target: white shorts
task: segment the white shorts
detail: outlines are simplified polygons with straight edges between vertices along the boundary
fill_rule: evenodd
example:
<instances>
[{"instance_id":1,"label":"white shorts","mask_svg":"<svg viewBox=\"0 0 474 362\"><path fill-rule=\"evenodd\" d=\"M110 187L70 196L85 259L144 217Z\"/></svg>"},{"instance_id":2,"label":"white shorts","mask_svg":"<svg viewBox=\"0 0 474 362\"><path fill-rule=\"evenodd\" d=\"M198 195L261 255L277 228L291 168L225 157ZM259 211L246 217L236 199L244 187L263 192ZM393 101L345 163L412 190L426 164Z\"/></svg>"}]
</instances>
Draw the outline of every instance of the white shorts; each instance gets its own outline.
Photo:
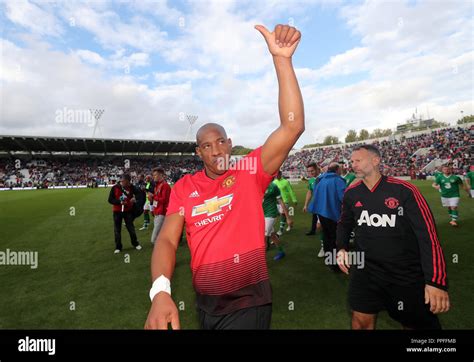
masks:
<instances>
[{"instance_id":1,"label":"white shorts","mask_svg":"<svg viewBox=\"0 0 474 362\"><path fill-rule=\"evenodd\" d=\"M269 217L265 217L265 236L271 236L271 235L274 231L274 224L276 220L276 218Z\"/></svg>"},{"instance_id":2,"label":"white shorts","mask_svg":"<svg viewBox=\"0 0 474 362\"><path fill-rule=\"evenodd\" d=\"M474 198L474 190L472 189L471 188L470 193L471 198Z\"/></svg>"},{"instance_id":3,"label":"white shorts","mask_svg":"<svg viewBox=\"0 0 474 362\"><path fill-rule=\"evenodd\" d=\"M442 206L445 207L457 207L459 203L459 197L453 197L449 198L441 197Z\"/></svg>"}]
</instances>

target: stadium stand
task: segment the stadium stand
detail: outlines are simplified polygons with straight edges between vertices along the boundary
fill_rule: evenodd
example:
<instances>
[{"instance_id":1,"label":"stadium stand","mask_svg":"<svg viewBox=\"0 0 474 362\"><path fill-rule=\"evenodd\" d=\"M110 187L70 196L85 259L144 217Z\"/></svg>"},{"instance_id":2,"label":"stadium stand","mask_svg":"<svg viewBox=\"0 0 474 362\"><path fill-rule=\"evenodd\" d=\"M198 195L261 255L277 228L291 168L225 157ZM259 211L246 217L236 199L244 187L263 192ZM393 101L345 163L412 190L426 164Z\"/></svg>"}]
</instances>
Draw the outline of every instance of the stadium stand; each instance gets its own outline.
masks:
<instances>
[{"instance_id":1,"label":"stadium stand","mask_svg":"<svg viewBox=\"0 0 474 362\"><path fill-rule=\"evenodd\" d=\"M72 138L25 137L21 136L0 136L0 188L84 186L104 186L112 184L125 172L130 173L134 180L139 174L149 174L154 167L161 167L165 169L169 182L174 183L185 174L194 172L202 168L202 163L194 153L194 142ZM401 135L365 141L374 144L381 149L383 157L383 173L395 176L408 176L412 178L424 178L433 174L434 170L443 163L449 162L453 165L455 174L463 175L473 163L473 142L474 124L467 124L462 127L438 129L428 132L417 132L409 136ZM305 165L314 161L323 168L333 161L347 163L353 147L361 142L348 144L305 149L292 152L282 167L285 176L291 179L299 179L306 175Z\"/></svg>"},{"instance_id":2,"label":"stadium stand","mask_svg":"<svg viewBox=\"0 0 474 362\"><path fill-rule=\"evenodd\" d=\"M150 141L107 139L32 137L14 136L0 136L0 188L6 188L82 186L102 186L115 183L124 172L131 174L134 179L140 174L149 174L154 167L161 167L165 169L169 180L174 182L187 173L195 171L201 167L198 159L194 154L195 146L194 142L166 141Z\"/></svg>"},{"instance_id":3,"label":"stadium stand","mask_svg":"<svg viewBox=\"0 0 474 362\"><path fill-rule=\"evenodd\" d=\"M449 162L453 165L454 173L462 175L468 171L468 167L473 163L473 144L474 124L470 123L462 127L438 129L426 132L418 132L412 135L399 135L364 141L378 146L382 153L383 173L393 176L408 176L422 178L433 174L436 168L442 164ZM306 175L305 166L311 162L315 162L323 168L331 162L348 162L353 147L363 143L357 142L348 144L305 149L294 152L289 156L282 169L286 176L293 179L301 178Z\"/></svg>"}]
</instances>

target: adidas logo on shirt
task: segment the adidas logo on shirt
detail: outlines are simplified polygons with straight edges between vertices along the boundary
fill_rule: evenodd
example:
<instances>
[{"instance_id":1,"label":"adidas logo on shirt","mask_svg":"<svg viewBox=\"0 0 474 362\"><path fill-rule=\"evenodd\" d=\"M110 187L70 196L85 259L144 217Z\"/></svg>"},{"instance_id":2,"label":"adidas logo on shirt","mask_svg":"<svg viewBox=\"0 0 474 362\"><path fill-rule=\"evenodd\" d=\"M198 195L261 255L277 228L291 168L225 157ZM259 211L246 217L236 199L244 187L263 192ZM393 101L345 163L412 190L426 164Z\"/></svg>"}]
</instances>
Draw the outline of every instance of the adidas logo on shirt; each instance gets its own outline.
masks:
<instances>
[{"instance_id":1,"label":"adidas logo on shirt","mask_svg":"<svg viewBox=\"0 0 474 362\"><path fill-rule=\"evenodd\" d=\"M198 192L197 191L197 190L193 192L188 196L191 198L198 197L200 196Z\"/></svg>"}]
</instances>

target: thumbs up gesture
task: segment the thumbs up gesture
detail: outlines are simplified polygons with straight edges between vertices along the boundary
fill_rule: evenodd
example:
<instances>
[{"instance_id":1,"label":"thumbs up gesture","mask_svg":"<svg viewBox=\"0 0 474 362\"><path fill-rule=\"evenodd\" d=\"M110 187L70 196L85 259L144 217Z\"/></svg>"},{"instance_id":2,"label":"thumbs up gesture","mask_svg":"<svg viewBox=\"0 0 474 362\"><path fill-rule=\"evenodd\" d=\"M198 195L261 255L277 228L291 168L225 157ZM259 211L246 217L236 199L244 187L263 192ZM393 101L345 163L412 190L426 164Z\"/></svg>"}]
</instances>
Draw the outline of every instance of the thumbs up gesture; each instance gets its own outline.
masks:
<instances>
[{"instance_id":1,"label":"thumbs up gesture","mask_svg":"<svg viewBox=\"0 0 474 362\"><path fill-rule=\"evenodd\" d=\"M270 53L274 56L281 56L287 58L291 58L295 50L298 45L301 38L301 32L294 27L292 27L287 25L277 24L273 32L271 32L262 25L256 25L255 27L264 37L269 49Z\"/></svg>"}]
</instances>

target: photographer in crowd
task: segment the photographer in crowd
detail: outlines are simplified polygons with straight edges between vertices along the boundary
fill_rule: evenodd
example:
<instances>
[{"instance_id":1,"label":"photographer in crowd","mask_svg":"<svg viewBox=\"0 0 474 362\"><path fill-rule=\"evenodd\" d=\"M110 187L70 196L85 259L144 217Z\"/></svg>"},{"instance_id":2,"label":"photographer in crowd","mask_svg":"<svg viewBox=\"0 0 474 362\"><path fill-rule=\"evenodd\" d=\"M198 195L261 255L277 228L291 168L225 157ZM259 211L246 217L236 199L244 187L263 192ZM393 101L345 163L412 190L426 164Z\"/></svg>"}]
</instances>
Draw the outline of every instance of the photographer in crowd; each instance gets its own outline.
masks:
<instances>
[{"instance_id":1,"label":"photographer in crowd","mask_svg":"<svg viewBox=\"0 0 474 362\"><path fill-rule=\"evenodd\" d=\"M131 178L129 174L123 174L121 181L113 186L109 194L108 202L112 205L114 225L115 245L116 245L114 253L116 254L120 253L122 249L121 236L122 219L124 221L130 236L132 244L136 250L141 250L141 247L137 239L137 238L133 222L134 217L133 213L134 205L136 198L135 196L139 194L139 190L131 184Z\"/></svg>"}]
</instances>

